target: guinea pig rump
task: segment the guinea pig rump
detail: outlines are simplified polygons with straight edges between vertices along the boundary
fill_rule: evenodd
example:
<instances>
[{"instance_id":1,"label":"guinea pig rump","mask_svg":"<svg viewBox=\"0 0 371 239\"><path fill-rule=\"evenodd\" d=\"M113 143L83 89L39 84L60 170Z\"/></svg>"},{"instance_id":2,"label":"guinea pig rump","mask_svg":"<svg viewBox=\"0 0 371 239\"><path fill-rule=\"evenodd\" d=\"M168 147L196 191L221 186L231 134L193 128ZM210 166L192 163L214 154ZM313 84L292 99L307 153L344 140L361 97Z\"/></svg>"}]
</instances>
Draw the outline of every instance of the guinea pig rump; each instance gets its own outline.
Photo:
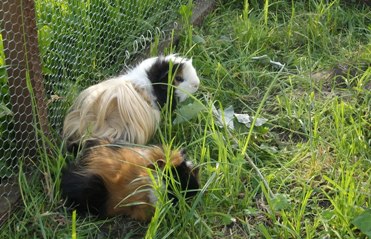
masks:
<instances>
[{"instance_id":1,"label":"guinea pig rump","mask_svg":"<svg viewBox=\"0 0 371 239\"><path fill-rule=\"evenodd\" d=\"M193 196L199 187L197 170L193 170L193 166L187 161L185 161L184 156L181 152L175 150L170 153L168 161L163 148L154 146L148 147L134 147L109 144L107 140L88 140L85 147L80 161L78 161L77 165L73 164L63 171L61 185L63 194L73 206L80 211L88 211L101 217L110 217L118 215L127 215L137 220L144 221L150 220L154 212L157 200L155 189L159 185L165 185L167 196L176 204L179 191L184 192L186 197Z\"/></svg>"}]
</instances>

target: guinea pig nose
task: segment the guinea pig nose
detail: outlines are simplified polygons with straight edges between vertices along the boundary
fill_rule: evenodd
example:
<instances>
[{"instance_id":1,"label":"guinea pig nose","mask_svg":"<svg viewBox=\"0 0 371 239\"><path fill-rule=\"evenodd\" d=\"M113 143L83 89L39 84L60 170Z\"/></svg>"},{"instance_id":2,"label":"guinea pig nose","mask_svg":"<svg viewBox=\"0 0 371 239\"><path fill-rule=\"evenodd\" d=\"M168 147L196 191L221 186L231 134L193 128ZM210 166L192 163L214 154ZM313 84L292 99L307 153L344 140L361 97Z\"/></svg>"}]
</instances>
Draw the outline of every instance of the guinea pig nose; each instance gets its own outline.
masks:
<instances>
[{"instance_id":1,"label":"guinea pig nose","mask_svg":"<svg viewBox=\"0 0 371 239\"><path fill-rule=\"evenodd\" d=\"M192 84L192 88L193 86L194 88L198 89L199 85L199 83L196 83Z\"/></svg>"}]
</instances>

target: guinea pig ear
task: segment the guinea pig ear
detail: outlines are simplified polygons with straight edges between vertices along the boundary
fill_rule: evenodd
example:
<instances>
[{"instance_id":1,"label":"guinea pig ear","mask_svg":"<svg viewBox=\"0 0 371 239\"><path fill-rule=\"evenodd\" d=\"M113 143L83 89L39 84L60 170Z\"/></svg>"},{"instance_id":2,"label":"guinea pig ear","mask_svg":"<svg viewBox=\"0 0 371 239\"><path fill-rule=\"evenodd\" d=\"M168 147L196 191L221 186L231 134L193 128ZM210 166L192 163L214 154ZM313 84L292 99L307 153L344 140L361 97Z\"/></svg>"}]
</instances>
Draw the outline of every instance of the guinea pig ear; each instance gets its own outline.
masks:
<instances>
[{"instance_id":1,"label":"guinea pig ear","mask_svg":"<svg viewBox=\"0 0 371 239\"><path fill-rule=\"evenodd\" d=\"M148 165L147 164L147 168L152 169L150 170L155 170L157 168L163 169L165 167L166 163L167 162L163 159L157 159L156 161Z\"/></svg>"}]
</instances>

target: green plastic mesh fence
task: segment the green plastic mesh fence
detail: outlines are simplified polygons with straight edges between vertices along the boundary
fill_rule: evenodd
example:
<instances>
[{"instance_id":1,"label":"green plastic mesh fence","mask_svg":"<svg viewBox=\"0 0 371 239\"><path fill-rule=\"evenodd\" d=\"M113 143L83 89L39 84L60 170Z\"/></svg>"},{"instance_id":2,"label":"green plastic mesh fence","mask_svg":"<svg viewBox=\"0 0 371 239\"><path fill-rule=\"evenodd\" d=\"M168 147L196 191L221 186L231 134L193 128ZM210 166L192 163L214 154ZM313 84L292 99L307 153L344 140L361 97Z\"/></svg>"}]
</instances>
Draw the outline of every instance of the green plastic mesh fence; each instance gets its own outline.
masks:
<instances>
[{"instance_id":1,"label":"green plastic mesh fence","mask_svg":"<svg viewBox=\"0 0 371 239\"><path fill-rule=\"evenodd\" d=\"M37 0L33 2L29 0L2 0L0 11L1 28L0 43L0 207L1 211L0 218L17 198L17 180L20 163L26 163L26 155L31 155L37 152L37 148L28 152L23 151L30 145L36 145L34 126L28 122L40 122L42 128L44 124L48 124L52 135L60 134L64 116L74 98L83 88L123 71L132 60L143 52L155 39L161 41L168 38L178 19L178 8L187 1L177 0ZM44 117L46 113L45 119L36 119ZM37 43L31 40L36 39ZM34 37L32 31L36 33Z\"/></svg>"}]
</instances>

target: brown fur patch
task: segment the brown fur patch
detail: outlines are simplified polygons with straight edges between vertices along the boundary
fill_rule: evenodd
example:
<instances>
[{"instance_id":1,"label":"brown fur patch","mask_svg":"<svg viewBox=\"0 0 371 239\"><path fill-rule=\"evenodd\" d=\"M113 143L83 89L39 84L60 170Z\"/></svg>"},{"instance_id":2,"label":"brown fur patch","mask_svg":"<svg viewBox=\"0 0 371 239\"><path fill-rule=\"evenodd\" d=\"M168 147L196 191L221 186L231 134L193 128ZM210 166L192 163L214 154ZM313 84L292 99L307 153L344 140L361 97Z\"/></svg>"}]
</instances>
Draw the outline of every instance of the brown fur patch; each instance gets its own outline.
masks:
<instances>
[{"instance_id":1,"label":"brown fur patch","mask_svg":"<svg viewBox=\"0 0 371 239\"><path fill-rule=\"evenodd\" d=\"M178 85L182 82L177 81L176 78L177 77L182 77L183 79L183 67L179 67L176 72L174 79L174 86L180 86Z\"/></svg>"},{"instance_id":2,"label":"brown fur patch","mask_svg":"<svg viewBox=\"0 0 371 239\"><path fill-rule=\"evenodd\" d=\"M100 141L100 145L89 148L83 158L83 162L86 166L82 173L93 174L101 176L109 193L109 197L106 205L107 211L107 216L113 216L122 214L127 215L137 220L144 221L150 220L154 211L154 205L151 205L151 195L153 198L152 182L149 176L149 171L158 166L163 167L166 162L166 156L163 149L155 146L147 147L131 147L127 146L123 147L119 146L109 145L107 141ZM179 151L172 151L170 155L169 163L173 166L181 164L184 160Z\"/></svg>"}]
</instances>

